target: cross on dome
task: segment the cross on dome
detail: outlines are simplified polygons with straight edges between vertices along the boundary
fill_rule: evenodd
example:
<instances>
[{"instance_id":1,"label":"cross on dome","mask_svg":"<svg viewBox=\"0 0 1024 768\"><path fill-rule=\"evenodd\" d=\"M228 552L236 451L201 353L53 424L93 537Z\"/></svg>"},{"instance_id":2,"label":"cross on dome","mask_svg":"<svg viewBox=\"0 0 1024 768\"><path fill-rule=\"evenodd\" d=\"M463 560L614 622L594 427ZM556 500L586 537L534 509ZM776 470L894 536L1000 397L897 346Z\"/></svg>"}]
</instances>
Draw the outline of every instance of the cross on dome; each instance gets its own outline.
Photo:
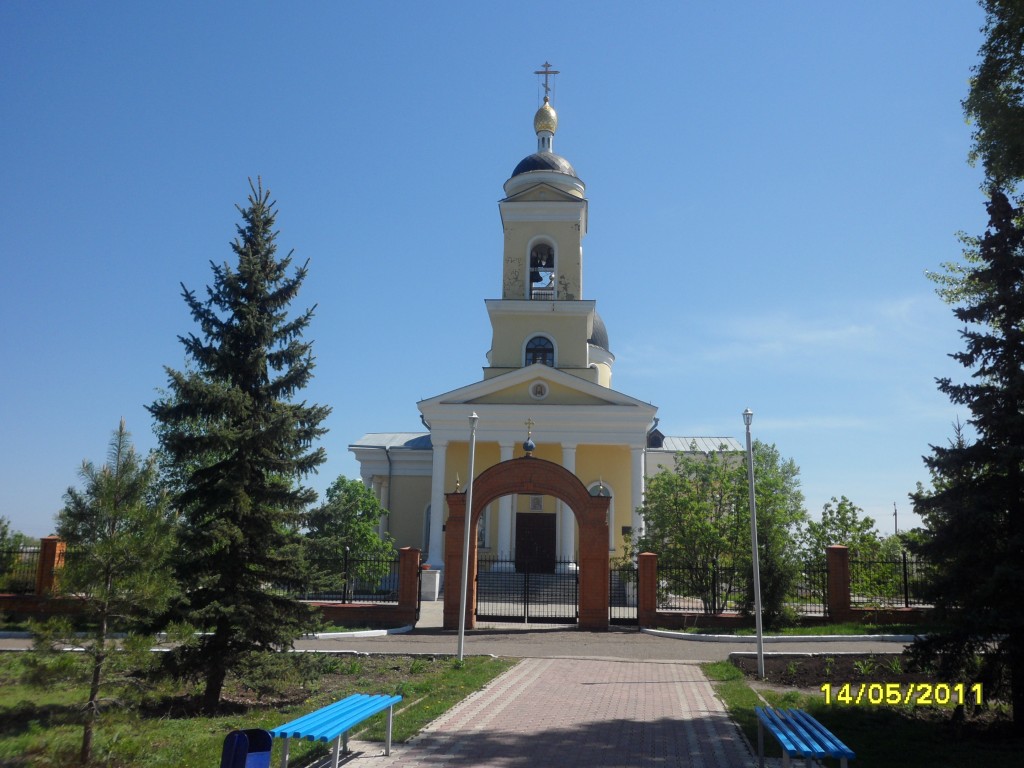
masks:
<instances>
[{"instance_id":1,"label":"cross on dome","mask_svg":"<svg viewBox=\"0 0 1024 768\"><path fill-rule=\"evenodd\" d=\"M544 81L545 101L549 100L550 91L549 78L560 73L560 71L555 70L551 70L551 65L547 61L542 65L544 69L535 71L534 74L540 75L544 75Z\"/></svg>"}]
</instances>

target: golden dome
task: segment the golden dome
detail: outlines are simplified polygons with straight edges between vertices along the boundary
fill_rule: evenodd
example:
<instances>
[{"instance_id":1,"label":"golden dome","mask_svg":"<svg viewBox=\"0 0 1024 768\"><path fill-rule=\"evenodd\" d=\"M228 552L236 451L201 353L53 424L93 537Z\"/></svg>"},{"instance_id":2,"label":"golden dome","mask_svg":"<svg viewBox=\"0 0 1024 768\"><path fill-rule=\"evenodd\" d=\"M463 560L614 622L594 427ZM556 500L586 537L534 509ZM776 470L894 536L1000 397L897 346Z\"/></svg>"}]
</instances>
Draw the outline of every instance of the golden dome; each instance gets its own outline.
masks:
<instances>
[{"instance_id":1,"label":"golden dome","mask_svg":"<svg viewBox=\"0 0 1024 768\"><path fill-rule=\"evenodd\" d=\"M548 97L545 96L543 105L536 113L534 119L534 124L535 132L547 131L553 134L556 132L558 120L556 112L550 105Z\"/></svg>"}]
</instances>

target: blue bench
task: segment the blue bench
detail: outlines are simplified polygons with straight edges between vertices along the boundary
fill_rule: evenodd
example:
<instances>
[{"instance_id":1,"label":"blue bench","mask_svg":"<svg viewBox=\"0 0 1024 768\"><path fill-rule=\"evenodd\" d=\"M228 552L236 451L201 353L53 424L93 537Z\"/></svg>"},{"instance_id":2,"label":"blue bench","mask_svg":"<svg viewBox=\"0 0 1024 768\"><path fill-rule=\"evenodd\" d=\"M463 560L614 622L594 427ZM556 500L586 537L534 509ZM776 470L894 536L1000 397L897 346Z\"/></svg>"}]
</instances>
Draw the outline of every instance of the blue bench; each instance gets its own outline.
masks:
<instances>
[{"instance_id":1,"label":"blue bench","mask_svg":"<svg viewBox=\"0 0 1024 768\"><path fill-rule=\"evenodd\" d=\"M394 705L402 701L402 696L355 694L271 730L271 736L284 739L281 766L287 768L290 738L300 738L312 741L334 742L332 764L333 768L337 768L342 751L348 753L348 731L375 714L387 710L386 742L385 754L390 756Z\"/></svg>"},{"instance_id":2,"label":"blue bench","mask_svg":"<svg viewBox=\"0 0 1024 768\"><path fill-rule=\"evenodd\" d=\"M827 757L839 759L842 768L847 768L847 761L856 757L852 751L814 718L801 710L784 710L755 707L758 720L758 752L760 768L764 768L764 730L767 729L781 745L783 752L783 767L789 768L791 756L804 757L809 768L813 759L819 759Z\"/></svg>"}]
</instances>

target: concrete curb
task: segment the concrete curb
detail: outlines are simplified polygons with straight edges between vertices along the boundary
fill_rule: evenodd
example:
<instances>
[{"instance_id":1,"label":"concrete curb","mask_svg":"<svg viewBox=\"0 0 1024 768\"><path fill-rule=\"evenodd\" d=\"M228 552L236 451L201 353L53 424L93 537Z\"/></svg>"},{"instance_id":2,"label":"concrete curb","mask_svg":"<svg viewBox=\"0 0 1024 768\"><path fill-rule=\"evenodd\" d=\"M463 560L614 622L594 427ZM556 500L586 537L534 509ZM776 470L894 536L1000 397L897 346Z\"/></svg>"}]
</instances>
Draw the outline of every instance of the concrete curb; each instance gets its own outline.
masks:
<instances>
[{"instance_id":1,"label":"concrete curb","mask_svg":"<svg viewBox=\"0 0 1024 768\"><path fill-rule=\"evenodd\" d=\"M314 633L302 635L300 639L315 639L362 638L380 637L393 634L404 634L412 631L413 625L405 625L396 628L377 630L366 630L347 632L336 632ZM32 633L19 631L0 631L0 639L32 639Z\"/></svg>"},{"instance_id":2,"label":"concrete curb","mask_svg":"<svg viewBox=\"0 0 1024 768\"><path fill-rule=\"evenodd\" d=\"M333 632L315 633L304 635L300 639L312 639L316 640L327 639L352 638L364 638L381 637L394 634L403 634L411 632L413 628L412 624L395 628L376 630L366 630L346 632Z\"/></svg>"},{"instance_id":3,"label":"concrete curb","mask_svg":"<svg viewBox=\"0 0 1024 768\"><path fill-rule=\"evenodd\" d=\"M913 635L796 635L792 636L765 636L761 639L766 643L859 642L888 642L906 644L914 641L917 636ZM756 636L750 635L713 635L679 632L664 630L641 628L641 633L662 637L699 642L748 643L756 643Z\"/></svg>"}]
</instances>

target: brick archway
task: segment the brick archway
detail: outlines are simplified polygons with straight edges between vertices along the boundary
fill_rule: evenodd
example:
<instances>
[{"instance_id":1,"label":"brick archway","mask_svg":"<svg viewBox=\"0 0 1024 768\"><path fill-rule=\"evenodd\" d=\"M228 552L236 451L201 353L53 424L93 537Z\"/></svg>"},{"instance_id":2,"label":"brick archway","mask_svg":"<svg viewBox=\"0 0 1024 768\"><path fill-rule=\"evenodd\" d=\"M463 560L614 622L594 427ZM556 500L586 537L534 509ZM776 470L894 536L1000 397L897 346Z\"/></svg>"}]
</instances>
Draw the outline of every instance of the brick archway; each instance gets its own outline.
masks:
<instances>
[{"instance_id":1,"label":"brick archway","mask_svg":"<svg viewBox=\"0 0 1024 768\"><path fill-rule=\"evenodd\" d=\"M496 498L515 493L549 495L561 500L573 511L579 530L579 625L581 629L608 630L609 569L608 554L608 497L591 496L581 481L567 469L551 462L531 457L523 457L499 463L483 471L474 481L473 508L470 512L471 540L469 559L465 627L475 628L476 591L475 576L477 564L476 530L482 510ZM466 513L464 492L445 494L449 512L445 527L445 558L444 629L458 629L462 565Z\"/></svg>"}]
</instances>

